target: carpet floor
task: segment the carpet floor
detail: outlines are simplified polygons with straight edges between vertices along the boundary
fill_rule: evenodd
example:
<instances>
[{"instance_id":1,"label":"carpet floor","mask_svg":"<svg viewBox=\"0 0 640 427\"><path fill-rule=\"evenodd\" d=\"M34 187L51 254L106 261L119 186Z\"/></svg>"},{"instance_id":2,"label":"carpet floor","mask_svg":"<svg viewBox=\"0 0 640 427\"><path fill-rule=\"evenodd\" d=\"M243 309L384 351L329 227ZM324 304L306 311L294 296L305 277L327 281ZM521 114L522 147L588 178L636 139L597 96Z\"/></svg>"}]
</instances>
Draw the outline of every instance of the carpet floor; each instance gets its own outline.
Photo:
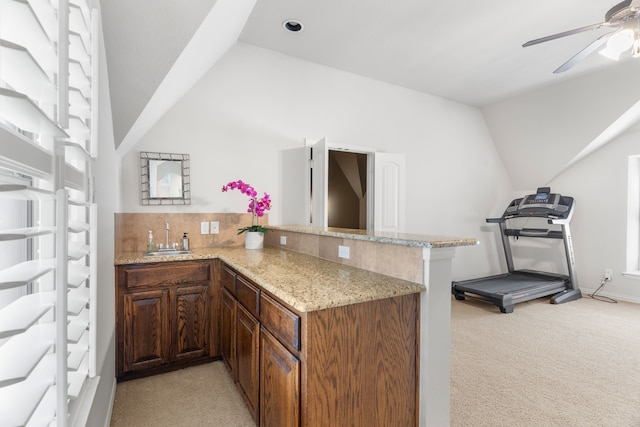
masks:
<instances>
[{"instance_id":1,"label":"carpet floor","mask_svg":"<svg viewBox=\"0 0 640 427\"><path fill-rule=\"evenodd\" d=\"M222 360L149 377L117 383L115 400L110 427L196 427L213 426L236 427L255 427L255 424L225 365Z\"/></svg>"},{"instance_id":2,"label":"carpet floor","mask_svg":"<svg viewBox=\"0 0 640 427\"><path fill-rule=\"evenodd\" d=\"M476 301L452 301L451 400L451 425L459 427L510 426L640 427L640 305L621 302L616 304L606 303L586 297L579 300L559 305L548 304L548 299L540 299L516 305L513 314L501 314L496 306Z\"/></svg>"}]
</instances>

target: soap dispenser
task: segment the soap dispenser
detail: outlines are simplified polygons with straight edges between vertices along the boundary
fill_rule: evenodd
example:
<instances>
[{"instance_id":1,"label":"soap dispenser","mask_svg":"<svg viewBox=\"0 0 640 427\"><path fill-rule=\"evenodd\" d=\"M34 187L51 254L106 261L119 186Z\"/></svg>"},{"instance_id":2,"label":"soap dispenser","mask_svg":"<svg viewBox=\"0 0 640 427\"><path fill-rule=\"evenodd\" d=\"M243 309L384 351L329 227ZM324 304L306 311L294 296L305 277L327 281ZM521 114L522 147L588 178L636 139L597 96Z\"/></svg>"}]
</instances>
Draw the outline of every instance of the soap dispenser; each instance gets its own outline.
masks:
<instances>
[{"instance_id":1,"label":"soap dispenser","mask_svg":"<svg viewBox=\"0 0 640 427\"><path fill-rule=\"evenodd\" d=\"M152 233L151 229L150 231L149 229L147 248L147 252L155 252L156 250L156 248Z\"/></svg>"},{"instance_id":2,"label":"soap dispenser","mask_svg":"<svg viewBox=\"0 0 640 427\"><path fill-rule=\"evenodd\" d=\"M189 250L189 240L186 232L183 234L182 243L183 250Z\"/></svg>"}]
</instances>

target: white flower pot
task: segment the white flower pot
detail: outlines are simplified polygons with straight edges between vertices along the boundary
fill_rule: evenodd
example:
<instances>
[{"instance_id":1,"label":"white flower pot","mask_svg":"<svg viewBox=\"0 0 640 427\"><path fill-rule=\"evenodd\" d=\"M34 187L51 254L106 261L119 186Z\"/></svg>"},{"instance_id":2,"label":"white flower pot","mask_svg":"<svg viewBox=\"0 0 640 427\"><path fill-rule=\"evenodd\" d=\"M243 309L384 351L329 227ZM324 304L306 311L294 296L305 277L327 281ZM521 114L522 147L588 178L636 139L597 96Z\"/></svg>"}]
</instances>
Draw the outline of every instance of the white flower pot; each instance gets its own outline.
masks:
<instances>
[{"instance_id":1,"label":"white flower pot","mask_svg":"<svg viewBox=\"0 0 640 427\"><path fill-rule=\"evenodd\" d=\"M264 242L264 232L246 232L245 243L245 249L262 249Z\"/></svg>"}]
</instances>

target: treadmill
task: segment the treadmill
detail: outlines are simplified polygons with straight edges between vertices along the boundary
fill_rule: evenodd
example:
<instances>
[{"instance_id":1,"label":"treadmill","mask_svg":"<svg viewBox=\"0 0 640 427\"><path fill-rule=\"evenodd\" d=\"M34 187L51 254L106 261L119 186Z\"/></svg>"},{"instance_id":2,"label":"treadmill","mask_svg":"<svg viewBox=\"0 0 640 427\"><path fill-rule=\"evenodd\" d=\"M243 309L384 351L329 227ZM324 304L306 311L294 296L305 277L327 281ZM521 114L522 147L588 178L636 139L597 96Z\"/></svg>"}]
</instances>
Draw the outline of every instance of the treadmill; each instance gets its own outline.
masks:
<instances>
[{"instance_id":1,"label":"treadmill","mask_svg":"<svg viewBox=\"0 0 640 427\"><path fill-rule=\"evenodd\" d=\"M579 299L582 295L577 282L573 249L569 225L574 210L574 198L550 192L550 187L539 187L535 194L513 200L500 218L486 218L487 223L499 223L508 271L508 273L481 278L452 282L452 292L456 300L463 300L467 297L478 299L497 305L502 313L513 313L514 304L551 295L550 303L559 304ZM528 270L515 270L510 245L510 237L518 238L523 237L534 238L563 239L569 275L567 275ZM509 221L516 218L539 218L549 224L559 225L561 229L537 228L509 228Z\"/></svg>"}]
</instances>

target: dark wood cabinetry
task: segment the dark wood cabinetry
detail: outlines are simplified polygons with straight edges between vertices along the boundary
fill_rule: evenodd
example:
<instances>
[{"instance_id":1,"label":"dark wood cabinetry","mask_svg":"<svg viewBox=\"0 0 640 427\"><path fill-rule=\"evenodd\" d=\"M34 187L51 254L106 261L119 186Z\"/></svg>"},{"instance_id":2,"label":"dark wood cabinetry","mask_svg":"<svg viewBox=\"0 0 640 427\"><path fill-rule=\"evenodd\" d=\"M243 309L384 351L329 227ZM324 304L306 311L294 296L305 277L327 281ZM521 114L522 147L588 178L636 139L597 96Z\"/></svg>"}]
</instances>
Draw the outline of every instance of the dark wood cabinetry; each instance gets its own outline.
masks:
<instances>
[{"instance_id":1,"label":"dark wood cabinetry","mask_svg":"<svg viewBox=\"0 0 640 427\"><path fill-rule=\"evenodd\" d=\"M223 264L221 268L221 287L222 297L221 320L221 348L223 357L244 399L253 418L258 421L260 404L259 400L260 324L257 318L259 307L259 298L260 292L258 288L242 277L229 267Z\"/></svg>"},{"instance_id":2,"label":"dark wood cabinetry","mask_svg":"<svg viewBox=\"0 0 640 427\"><path fill-rule=\"evenodd\" d=\"M209 360L217 354L217 324L213 299L214 263L207 260L117 266L116 325L117 335L116 374L119 380L160 372L190 363Z\"/></svg>"},{"instance_id":3,"label":"dark wood cabinetry","mask_svg":"<svg viewBox=\"0 0 640 427\"><path fill-rule=\"evenodd\" d=\"M235 331L236 305L234 297L229 292L227 289L223 289L221 294L220 325L220 347L222 358L231 372L236 372L236 367L235 356L236 338Z\"/></svg>"},{"instance_id":4,"label":"dark wood cabinetry","mask_svg":"<svg viewBox=\"0 0 640 427\"><path fill-rule=\"evenodd\" d=\"M236 376L238 386L244 398L248 405L254 419L258 420L259 400L259 365L260 325L257 319L250 314L242 305L238 304L236 314L236 359L237 363Z\"/></svg>"},{"instance_id":5,"label":"dark wood cabinetry","mask_svg":"<svg viewBox=\"0 0 640 427\"><path fill-rule=\"evenodd\" d=\"M273 341L277 342L261 322L263 314L268 323L276 326L276 334L289 336L294 334L282 333L284 328L282 318L290 317L277 313L276 302L268 296L256 285L224 264L221 275L222 292L221 345L224 359L231 358L227 363L242 395L257 424L268 426L299 426L298 412L290 415L289 410L299 406L299 386L291 382L292 377L299 379L298 359L280 344L277 348ZM276 420L288 418L296 423L279 424ZM265 375L269 376L267 385L261 379ZM296 373L282 374L292 368ZM285 361L285 368L280 365L280 361ZM287 387L281 389L280 384ZM262 413L266 414L264 419Z\"/></svg>"},{"instance_id":6,"label":"dark wood cabinetry","mask_svg":"<svg viewBox=\"0 0 640 427\"><path fill-rule=\"evenodd\" d=\"M209 352L210 311L209 294L209 285L181 287L170 291L171 308L170 312L171 334L171 361L187 360L207 356Z\"/></svg>"},{"instance_id":7,"label":"dark wood cabinetry","mask_svg":"<svg viewBox=\"0 0 640 427\"><path fill-rule=\"evenodd\" d=\"M223 265L221 280L223 291L222 327L221 334L223 354L229 353L232 374L258 424L262 427L306 427L344 425L363 426L414 426L418 424L418 402L419 293L308 312L297 312L228 266ZM254 402L256 389L258 393L257 408ZM256 351L256 339L259 335L259 347ZM256 371L256 358L260 362Z\"/></svg>"},{"instance_id":8,"label":"dark wood cabinetry","mask_svg":"<svg viewBox=\"0 0 640 427\"><path fill-rule=\"evenodd\" d=\"M260 427L274 426L285 427L296 427L300 425L300 361L266 330L262 329L261 337L260 380L261 387L260 392L261 409L260 414Z\"/></svg>"},{"instance_id":9,"label":"dark wood cabinetry","mask_svg":"<svg viewBox=\"0 0 640 427\"><path fill-rule=\"evenodd\" d=\"M371 426L418 426L418 366L420 297L417 293L303 312L295 309L268 286L261 286L220 260L197 260L118 266L116 316L117 345L116 374L119 380L143 376L222 357L257 424L262 427Z\"/></svg>"},{"instance_id":10,"label":"dark wood cabinetry","mask_svg":"<svg viewBox=\"0 0 640 427\"><path fill-rule=\"evenodd\" d=\"M169 293L164 290L151 290L122 295L123 309L123 344L122 355L123 371L128 372L141 371L160 366L169 362L169 340L167 336L169 331L167 314L169 305Z\"/></svg>"}]
</instances>

